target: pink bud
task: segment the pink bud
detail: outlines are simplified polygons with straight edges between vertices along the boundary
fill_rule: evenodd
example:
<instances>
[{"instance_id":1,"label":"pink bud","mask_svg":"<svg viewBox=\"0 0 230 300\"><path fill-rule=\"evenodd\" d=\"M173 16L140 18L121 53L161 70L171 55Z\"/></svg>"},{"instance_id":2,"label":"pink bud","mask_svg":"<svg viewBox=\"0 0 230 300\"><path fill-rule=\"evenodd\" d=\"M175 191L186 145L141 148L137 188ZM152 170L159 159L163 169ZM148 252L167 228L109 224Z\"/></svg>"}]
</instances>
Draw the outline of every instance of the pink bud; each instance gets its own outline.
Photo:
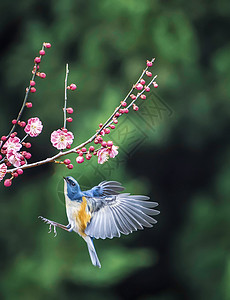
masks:
<instances>
[{"instance_id":1,"label":"pink bud","mask_svg":"<svg viewBox=\"0 0 230 300\"><path fill-rule=\"evenodd\" d=\"M65 159L64 162L65 165L69 165L71 162L71 160L69 159Z\"/></svg>"},{"instance_id":2,"label":"pink bud","mask_svg":"<svg viewBox=\"0 0 230 300\"><path fill-rule=\"evenodd\" d=\"M95 148L94 146L90 146L89 149L90 152L92 152L96 149Z\"/></svg>"},{"instance_id":3,"label":"pink bud","mask_svg":"<svg viewBox=\"0 0 230 300\"><path fill-rule=\"evenodd\" d=\"M133 104L133 109L134 111L138 111L139 109L139 107L137 105Z\"/></svg>"},{"instance_id":4,"label":"pink bud","mask_svg":"<svg viewBox=\"0 0 230 300\"><path fill-rule=\"evenodd\" d=\"M110 129L109 128L105 128L105 130L104 128L105 134L109 134L110 133Z\"/></svg>"},{"instance_id":5,"label":"pink bud","mask_svg":"<svg viewBox=\"0 0 230 300\"><path fill-rule=\"evenodd\" d=\"M17 120L15 119L14 120L13 118L12 123L14 126L17 122Z\"/></svg>"},{"instance_id":6,"label":"pink bud","mask_svg":"<svg viewBox=\"0 0 230 300\"><path fill-rule=\"evenodd\" d=\"M102 128L103 124L104 123L100 123L99 126L99 128Z\"/></svg>"},{"instance_id":7,"label":"pink bud","mask_svg":"<svg viewBox=\"0 0 230 300\"><path fill-rule=\"evenodd\" d=\"M154 89L155 88L159 87L157 86L159 85L155 82L153 82Z\"/></svg>"},{"instance_id":8,"label":"pink bud","mask_svg":"<svg viewBox=\"0 0 230 300\"><path fill-rule=\"evenodd\" d=\"M113 123L116 124L118 123L118 120L115 118L113 118Z\"/></svg>"},{"instance_id":9,"label":"pink bud","mask_svg":"<svg viewBox=\"0 0 230 300\"><path fill-rule=\"evenodd\" d=\"M26 122L22 121L21 121L19 125L21 126L19 127L25 127L26 126Z\"/></svg>"},{"instance_id":10,"label":"pink bud","mask_svg":"<svg viewBox=\"0 0 230 300\"><path fill-rule=\"evenodd\" d=\"M27 142L26 144L25 142L25 147L28 148L32 147L31 146L31 143Z\"/></svg>"},{"instance_id":11,"label":"pink bud","mask_svg":"<svg viewBox=\"0 0 230 300\"><path fill-rule=\"evenodd\" d=\"M0 161L2 159L2 155L0 155Z\"/></svg>"},{"instance_id":12,"label":"pink bud","mask_svg":"<svg viewBox=\"0 0 230 300\"><path fill-rule=\"evenodd\" d=\"M121 105L122 107L126 107L127 105L128 104L124 101L121 101Z\"/></svg>"},{"instance_id":13,"label":"pink bud","mask_svg":"<svg viewBox=\"0 0 230 300\"><path fill-rule=\"evenodd\" d=\"M87 155L86 153L86 159L89 160L92 158L92 155L88 153Z\"/></svg>"},{"instance_id":14,"label":"pink bud","mask_svg":"<svg viewBox=\"0 0 230 300\"><path fill-rule=\"evenodd\" d=\"M43 43L44 47L46 48L50 48L51 46L51 44L49 43Z\"/></svg>"},{"instance_id":15,"label":"pink bud","mask_svg":"<svg viewBox=\"0 0 230 300\"><path fill-rule=\"evenodd\" d=\"M43 79L46 78L46 74L43 72L39 74L39 77Z\"/></svg>"},{"instance_id":16,"label":"pink bud","mask_svg":"<svg viewBox=\"0 0 230 300\"><path fill-rule=\"evenodd\" d=\"M18 169L15 171L19 174L17 175L22 175L23 174L23 170L22 169Z\"/></svg>"},{"instance_id":17,"label":"pink bud","mask_svg":"<svg viewBox=\"0 0 230 300\"><path fill-rule=\"evenodd\" d=\"M119 117L120 116L119 112L116 112L115 115L115 117Z\"/></svg>"},{"instance_id":18,"label":"pink bud","mask_svg":"<svg viewBox=\"0 0 230 300\"><path fill-rule=\"evenodd\" d=\"M76 85L72 83L71 85L70 83L70 90L74 91L77 87Z\"/></svg>"},{"instance_id":19,"label":"pink bud","mask_svg":"<svg viewBox=\"0 0 230 300\"><path fill-rule=\"evenodd\" d=\"M103 140L104 139L100 136L98 136L97 139L100 144Z\"/></svg>"},{"instance_id":20,"label":"pink bud","mask_svg":"<svg viewBox=\"0 0 230 300\"><path fill-rule=\"evenodd\" d=\"M43 56L45 55L45 51L44 50L40 50L39 53L42 57Z\"/></svg>"},{"instance_id":21,"label":"pink bud","mask_svg":"<svg viewBox=\"0 0 230 300\"><path fill-rule=\"evenodd\" d=\"M71 144L68 144L66 147L66 149L70 149L71 148Z\"/></svg>"},{"instance_id":22,"label":"pink bud","mask_svg":"<svg viewBox=\"0 0 230 300\"><path fill-rule=\"evenodd\" d=\"M65 134L66 133L69 131L65 128L62 128L62 130Z\"/></svg>"},{"instance_id":23,"label":"pink bud","mask_svg":"<svg viewBox=\"0 0 230 300\"><path fill-rule=\"evenodd\" d=\"M124 109L119 109L119 113L122 114L124 113Z\"/></svg>"},{"instance_id":24,"label":"pink bud","mask_svg":"<svg viewBox=\"0 0 230 300\"><path fill-rule=\"evenodd\" d=\"M39 63L41 62L41 58L40 57L36 57L34 60L34 62L38 64Z\"/></svg>"},{"instance_id":25,"label":"pink bud","mask_svg":"<svg viewBox=\"0 0 230 300\"><path fill-rule=\"evenodd\" d=\"M6 179L4 182L4 186L6 187L10 187L12 183L13 182L9 179Z\"/></svg>"},{"instance_id":26,"label":"pink bud","mask_svg":"<svg viewBox=\"0 0 230 300\"><path fill-rule=\"evenodd\" d=\"M69 117L65 120L68 122L72 122L74 120L70 117Z\"/></svg>"},{"instance_id":27,"label":"pink bud","mask_svg":"<svg viewBox=\"0 0 230 300\"><path fill-rule=\"evenodd\" d=\"M68 114L72 114L73 112L73 108L71 107L67 108L66 110Z\"/></svg>"},{"instance_id":28,"label":"pink bud","mask_svg":"<svg viewBox=\"0 0 230 300\"><path fill-rule=\"evenodd\" d=\"M79 156L76 158L76 162L79 163L79 164L84 162L84 157L83 156Z\"/></svg>"},{"instance_id":29,"label":"pink bud","mask_svg":"<svg viewBox=\"0 0 230 300\"><path fill-rule=\"evenodd\" d=\"M36 88L32 87L31 87L30 91L31 93L35 93L36 92Z\"/></svg>"},{"instance_id":30,"label":"pink bud","mask_svg":"<svg viewBox=\"0 0 230 300\"><path fill-rule=\"evenodd\" d=\"M136 98L137 97L133 94L130 95L130 96L132 100L135 100Z\"/></svg>"},{"instance_id":31,"label":"pink bud","mask_svg":"<svg viewBox=\"0 0 230 300\"><path fill-rule=\"evenodd\" d=\"M113 146L113 142L112 141L108 141L107 144L108 147L112 147Z\"/></svg>"},{"instance_id":32,"label":"pink bud","mask_svg":"<svg viewBox=\"0 0 230 300\"><path fill-rule=\"evenodd\" d=\"M79 156L83 156L83 152L81 150L78 152Z\"/></svg>"},{"instance_id":33,"label":"pink bud","mask_svg":"<svg viewBox=\"0 0 230 300\"><path fill-rule=\"evenodd\" d=\"M144 100L146 99L146 95L143 94L139 97Z\"/></svg>"},{"instance_id":34,"label":"pink bud","mask_svg":"<svg viewBox=\"0 0 230 300\"><path fill-rule=\"evenodd\" d=\"M143 89L143 85L140 83L139 83L134 87L138 90L142 90Z\"/></svg>"},{"instance_id":35,"label":"pink bud","mask_svg":"<svg viewBox=\"0 0 230 300\"><path fill-rule=\"evenodd\" d=\"M85 147L83 147L82 150L83 153L87 151L87 148Z\"/></svg>"},{"instance_id":36,"label":"pink bud","mask_svg":"<svg viewBox=\"0 0 230 300\"><path fill-rule=\"evenodd\" d=\"M125 112L126 114L129 112L128 108L125 108L124 110L124 114Z\"/></svg>"},{"instance_id":37,"label":"pink bud","mask_svg":"<svg viewBox=\"0 0 230 300\"><path fill-rule=\"evenodd\" d=\"M115 129L115 125L112 124L108 126L112 129Z\"/></svg>"},{"instance_id":38,"label":"pink bud","mask_svg":"<svg viewBox=\"0 0 230 300\"><path fill-rule=\"evenodd\" d=\"M146 71L146 75L149 77L153 76L152 75L152 73L148 71Z\"/></svg>"},{"instance_id":39,"label":"pink bud","mask_svg":"<svg viewBox=\"0 0 230 300\"><path fill-rule=\"evenodd\" d=\"M99 142L98 139L95 139L94 142L96 144L100 143Z\"/></svg>"},{"instance_id":40,"label":"pink bud","mask_svg":"<svg viewBox=\"0 0 230 300\"><path fill-rule=\"evenodd\" d=\"M26 102L26 106L27 108L31 108L32 106L32 102Z\"/></svg>"},{"instance_id":41,"label":"pink bud","mask_svg":"<svg viewBox=\"0 0 230 300\"><path fill-rule=\"evenodd\" d=\"M31 80L30 83L31 86L35 86L36 82L35 84L35 81Z\"/></svg>"},{"instance_id":42,"label":"pink bud","mask_svg":"<svg viewBox=\"0 0 230 300\"><path fill-rule=\"evenodd\" d=\"M12 173L12 175L15 179L16 178L18 177L18 173Z\"/></svg>"},{"instance_id":43,"label":"pink bud","mask_svg":"<svg viewBox=\"0 0 230 300\"><path fill-rule=\"evenodd\" d=\"M152 62L148 60L147 61L147 66L150 67L152 66Z\"/></svg>"},{"instance_id":44,"label":"pink bud","mask_svg":"<svg viewBox=\"0 0 230 300\"><path fill-rule=\"evenodd\" d=\"M32 155L30 154L32 153L26 152L24 156L26 159L30 159Z\"/></svg>"},{"instance_id":45,"label":"pink bud","mask_svg":"<svg viewBox=\"0 0 230 300\"><path fill-rule=\"evenodd\" d=\"M67 166L68 169L73 169L73 164L70 164L68 165Z\"/></svg>"},{"instance_id":46,"label":"pink bud","mask_svg":"<svg viewBox=\"0 0 230 300\"><path fill-rule=\"evenodd\" d=\"M144 87L146 92L149 92L150 91L150 87L146 86Z\"/></svg>"},{"instance_id":47,"label":"pink bud","mask_svg":"<svg viewBox=\"0 0 230 300\"><path fill-rule=\"evenodd\" d=\"M143 86L145 84L145 80L143 79L141 79L140 82Z\"/></svg>"},{"instance_id":48,"label":"pink bud","mask_svg":"<svg viewBox=\"0 0 230 300\"><path fill-rule=\"evenodd\" d=\"M107 142L104 141L101 143L102 147L106 147L107 146Z\"/></svg>"}]
</instances>

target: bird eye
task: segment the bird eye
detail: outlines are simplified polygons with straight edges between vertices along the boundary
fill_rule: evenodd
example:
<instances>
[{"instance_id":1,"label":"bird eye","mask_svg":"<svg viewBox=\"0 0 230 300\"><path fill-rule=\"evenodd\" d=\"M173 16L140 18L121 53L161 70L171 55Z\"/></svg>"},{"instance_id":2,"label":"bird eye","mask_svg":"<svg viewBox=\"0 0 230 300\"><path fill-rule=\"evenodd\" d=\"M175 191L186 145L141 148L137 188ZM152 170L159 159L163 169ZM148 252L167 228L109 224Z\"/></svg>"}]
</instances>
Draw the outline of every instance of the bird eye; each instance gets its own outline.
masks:
<instances>
[{"instance_id":1,"label":"bird eye","mask_svg":"<svg viewBox=\"0 0 230 300\"><path fill-rule=\"evenodd\" d=\"M71 185L73 186L77 185L73 182L71 182Z\"/></svg>"}]
</instances>

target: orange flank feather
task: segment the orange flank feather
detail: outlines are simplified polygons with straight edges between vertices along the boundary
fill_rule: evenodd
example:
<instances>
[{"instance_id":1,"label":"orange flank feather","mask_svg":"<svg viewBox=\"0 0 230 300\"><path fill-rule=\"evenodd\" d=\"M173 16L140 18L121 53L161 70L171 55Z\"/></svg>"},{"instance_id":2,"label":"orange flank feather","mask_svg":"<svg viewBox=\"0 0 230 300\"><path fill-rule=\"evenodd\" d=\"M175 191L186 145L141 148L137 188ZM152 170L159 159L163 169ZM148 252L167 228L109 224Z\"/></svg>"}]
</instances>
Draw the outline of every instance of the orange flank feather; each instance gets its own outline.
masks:
<instances>
[{"instance_id":1,"label":"orange flank feather","mask_svg":"<svg viewBox=\"0 0 230 300\"><path fill-rule=\"evenodd\" d=\"M79 231L80 235L85 236L86 236L85 231L86 228L91 218L91 214L86 211L87 206L87 202L85 197L83 195L82 200L82 202L79 210L76 216L76 220L78 224L79 228Z\"/></svg>"}]
</instances>

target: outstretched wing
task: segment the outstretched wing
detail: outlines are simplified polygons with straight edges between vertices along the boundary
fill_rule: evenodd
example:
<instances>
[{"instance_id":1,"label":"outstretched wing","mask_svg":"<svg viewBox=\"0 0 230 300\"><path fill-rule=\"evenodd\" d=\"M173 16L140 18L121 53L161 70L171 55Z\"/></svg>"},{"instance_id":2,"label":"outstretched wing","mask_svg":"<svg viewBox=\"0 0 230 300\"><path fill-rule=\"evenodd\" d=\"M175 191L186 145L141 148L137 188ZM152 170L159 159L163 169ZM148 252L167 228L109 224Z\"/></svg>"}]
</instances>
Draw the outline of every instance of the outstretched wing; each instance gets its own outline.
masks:
<instances>
[{"instance_id":1,"label":"outstretched wing","mask_svg":"<svg viewBox=\"0 0 230 300\"><path fill-rule=\"evenodd\" d=\"M91 197L101 197L111 195L116 195L120 193L120 192L124 190L124 187L122 187L121 183L120 183L116 181L104 181L100 183L99 184L99 185L92 188L92 189L85 191L81 192L86 196Z\"/></svg>"},{"instance_id":2,"label":"outstretched wing","mask_svg":"<svg viewBox=\"0 0 230 300\"><path fill-rule=\"evenodd\" d=\"M153 218L151 216L159 214L159 211L152 209L158 205L158 203L154 202L147 201L150 197L139 195L131 195L127 193L114 196L107 197L104 199L89 199L88 202L91 208L92 217L85 231L86 234L97 239L101 238L101 239L117 237L120 237L121 233L126 235L130 233L139 229L143 229L143 227L152 227L157 221Z\"/></svg>"}]
</instances>

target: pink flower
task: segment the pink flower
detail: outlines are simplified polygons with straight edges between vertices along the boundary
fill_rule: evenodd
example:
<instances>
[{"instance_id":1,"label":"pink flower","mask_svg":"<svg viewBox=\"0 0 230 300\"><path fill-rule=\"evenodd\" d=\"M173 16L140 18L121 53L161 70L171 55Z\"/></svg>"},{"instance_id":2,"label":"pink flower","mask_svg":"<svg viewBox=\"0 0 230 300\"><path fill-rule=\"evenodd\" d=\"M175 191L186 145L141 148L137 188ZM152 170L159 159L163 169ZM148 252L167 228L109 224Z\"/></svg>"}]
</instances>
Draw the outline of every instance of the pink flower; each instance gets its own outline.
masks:
<instances>
[{"instance_id":1,"label":"pink flower","mask_svg":"<svg viewBox=\"0 0 230 300\"><path fill-rule=\"evenodd\" d=\"M6 167L5 163L4 163L0 165L0 181L3 179L6 174L7 170L7 165Z\"/></svg>"},{"instance_id":2,"label":"pink flower","mask_svg":"<svg viewBox=\"0 0 230 300\"><path fill-rule=\"evenodd\" d=\"M66 149L67 147L73 143L74 136L72 132L65 130L58 129L57 131L52 132L51 137L51 142L54 147L60 150Z\"/></svg>"},{"instance_id":3,"label":"pink flower","mask_svg":"<svg viewBox=\"0 0 230 300\"><path fill-rule=\"evenodd\" d=\"M109 155L111 158L115 158L115 157L118 153L117 148L118 150L118 146L114 146L114 144L111 148Z\"/></svg>"},{"instance_id":4,"label":"pink flower","mask_svg":"<svg viewBox=\"0 0 230 300\"><path fill-rule=\"evenodd\" d=\"M21 161L23 160L23 156L19 153L14 151L11 151L7 153L7 158L10 163L14 166L16 167L20 167L21 165Z\"/></svg>"},{"instance_id":5,"label":"pink flower","mask_svg":"<svg viewBox=\"0 0 230 300\"><path fill-rule=\"evenodd\" d=\"M42 123L39 119L38 117L34 117L36 118L31 118L29 119L25 128L24 131L32 137L35 137L39 135L42 131L43 127Z\"/></svg>"},{"instance_id":6,"label":"pink flower","mask_svg":"<svg viewBox=\"0 0 230 300\"><path fill-rule=\"evenodd\" d=\"M20 150L22 146L20 143L20 139L17 137L10 137L3 146L5 148L6 148L7 153L11 151L12 151L16 152Z\"/></svg>"},{"instance_id":7,"label":"pink flower","mask_svg":"<svg viewBox=\"0 0 230 300\"><path fill-rule=\"evenodd\" d=\"M109 149L105 148L100 150L97 152L98 159L98 163L101 164L105 163L109 158L109 155L108 150Z\"/></svg>"},{"instance_id":8,"label":"pink flower","mask_svg":"<svg viewBox=\"0 0 230 300\"><path fill-rule=\"evenodd\" d=\"M118 150L118 147L113 145L114 146L106 148L100 149L97 153L98 159L98 163L101 164L105 163L109 158L109 157L114 158L118 153L117 148Z\"/></svg>"}]
</instances>

